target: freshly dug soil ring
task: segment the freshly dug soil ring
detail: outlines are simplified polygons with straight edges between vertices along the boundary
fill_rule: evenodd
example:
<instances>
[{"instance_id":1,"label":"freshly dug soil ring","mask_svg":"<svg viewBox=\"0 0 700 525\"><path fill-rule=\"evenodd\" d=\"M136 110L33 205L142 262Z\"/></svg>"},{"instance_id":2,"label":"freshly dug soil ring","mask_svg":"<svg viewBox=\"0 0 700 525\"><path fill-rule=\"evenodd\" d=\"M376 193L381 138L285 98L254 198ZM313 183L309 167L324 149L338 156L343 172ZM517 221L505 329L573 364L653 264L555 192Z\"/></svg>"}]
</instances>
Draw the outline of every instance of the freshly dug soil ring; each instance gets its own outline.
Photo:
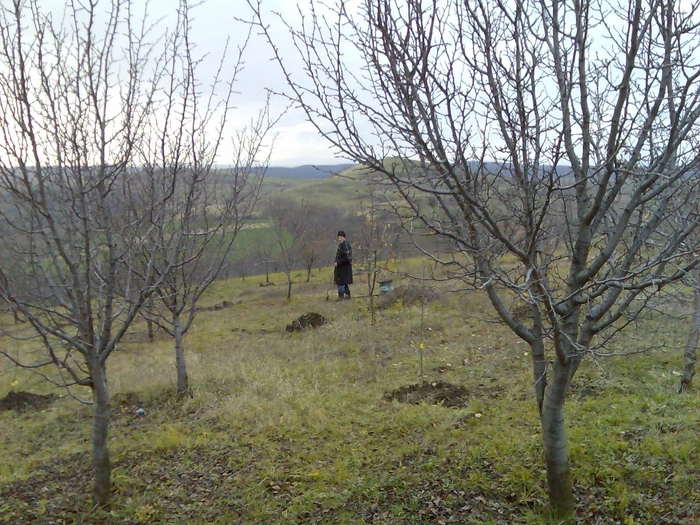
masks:
<instances>
[{"instance_id":1,"label":"freshly dug soil ring","mask_svg":"<svg viewBox=\"0 0 700 525\"><path fill-rule=\"evenodd\" d=\"M304 330L311 328L316 328L326 323L327 321L322 315L314 312L309 312L304 314L285 327L286 332L294 332Z\"/></svg>"},{"instance_id":2,"label":"freshly dug soil ring","mask_svg":"<svg viewBox=\"0 0 700 525\"><path fill-rule=\"evenodd\" d=\"M464 387L443 382L424 382L399 388L393 391L385 393L385 399L391 401L395 400L402 403L417 404L424 402L432 404L441 405L451 408L463 408L468 399L469 395L469 391Z\"/></svg>"},{"instance_id":3,"label":"freshly dug soil ring","mask_svg":"<svg viewBox=\"0 0 700 525\"><path fill-rule=\"evenodd\" d=\"M52 394L46 395L42 395L25 392L14 392L10 391L0 402L0 412L11 410L18 412L24 412L30 410L41 410L49 406L55 400L56 396Z\"/></svg>"}]
</instances>

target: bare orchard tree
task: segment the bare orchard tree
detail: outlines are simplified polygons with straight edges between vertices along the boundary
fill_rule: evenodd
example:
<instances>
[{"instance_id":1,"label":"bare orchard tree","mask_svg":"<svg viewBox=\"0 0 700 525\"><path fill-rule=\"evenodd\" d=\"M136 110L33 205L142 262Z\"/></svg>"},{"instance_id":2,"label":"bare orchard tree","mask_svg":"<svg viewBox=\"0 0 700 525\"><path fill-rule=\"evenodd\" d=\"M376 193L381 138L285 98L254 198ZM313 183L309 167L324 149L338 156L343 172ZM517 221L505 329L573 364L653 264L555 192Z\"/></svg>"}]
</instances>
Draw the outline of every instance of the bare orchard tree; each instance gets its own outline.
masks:
<instances>
[{"instance_id":1,"label":"bare orchard tree","mask_svg":"<svg viewBox=\"0 0 700 525\"><path fill-rule=\"evenodd\" d=\"M165 308L148 311L147 317L174 339L178 395L182 396L188 392L188 379L183 337L191 327L196 316L198 300L215 279L225 264L226 258L257 200L261 177L250 173L249 164L242 164L226 173L212 171L196 176L195 171L181 174L175 187L184 182L183 194L176 190L177 195L188 203L181 212L176 212L170 216L175 228L168 233L164 246L169 244L180 247L173 260L159 260L156 269L159 274L161 269L170 271L162 277L163 283L154 294ZM249 155L256 156L258 152L248 151ZM206 188L194 189L201 184L205 184ZM201 178L200 182L193 182L193 177ZM186 195L193 191L197 196Z\"/></svg>"},{"instance_id":2,"label":"bare orchard tree","mask_svg":"<svg viewBox=\"0 0 700 525\"><path fill-rule=\"evenodd\" d=\"M684 389L690 387L696 372L697 352L698 342L700 338L700 272L697 266L692 272L691 279L693 294L692 308L691 327L689 336L684 348L684 365L679 387L678 391L679 395Z\"/></svg>"},{"instance_id":3,"label":"bare orchard tree","mask_svg":"<svg viewBox=\"0 0 700 525\"><path fill-rule=\"evenodd\" d=\"M289 84L288 94L341 156L371 168L396 186L410 208L412 217L454 245L460 255L445 261L460 267L463 277L485 292L502 321L531 347L534 386L541 421L550 503L556 514L570 514L574 508L563 403L575 372L586 354L603 352L600 346L645 308L647 299L668 283L684 276L699 262L685 257L684 239L698 226L697 202L690 202L698 183L698 116L700 112L700 56L698 52L700 12L696 4L677 1L620 0L609 2L462 0L362 0L357 8L341 0L313 4L311 14L289 27L306 75L287 69L286 53L293 47L277 47L257 0L247 0L272 45ZM519 301L531 310L525 319L515 315L512 307ZM668 227L673 216L673 236L659 236L660 226ZM434 197L435 206L427 205L425 195Z\"/></svg>"},{"instance_id":4,"label":"bare orchard tree","mask_svg":"<svg viewBox=\"0 0 700 525\"><path fill-rule=\"evenodd\" d=\"M378 280L389 271L391 259L396 258L396 254L392 248L400 231L399 225L390 223L392 216L387 212L393 208L386 206L382 206L381 197L383 193L375 184L369 183L366 188L368 197L367 202L360 200L358 213L362 221L359 233L359 242L355 249L357 262L356 273L363 274L366 280L371 322L374 326L376 315L376 311L374 297Z\"/></svg>"},{"instance_id":5,"label":"bare orchard tree","mask_svg":"<svg viewBox=\"0 0 700 525\"><path fill-rule=\"evenodd\" d=\"M305 231L310 223L312 206L306 199L299 202L290 198L276 197L270 197L267 204L267 215L271 221L271 233L273 241L274 250L272 259L285 274L287 281L287 300L291 299L293 283L292 278L292 271L297 269L302 259L302 254L300 250L302 243L300 233Z\"/></svg>"},{"instance_id":6,"label":"bare orchard tree","mask_svg":"<svg viewBox=\"0 0 700 525\"><path fill-rule=\"evenodd\" d=\"M106 363L145 302L170 274L182 246L164 243L169 230L164 211L176 197L174 174L156 182L170 191L145 193L140 190L150 182L142 170L134 166L142 157L144 142L162 105L161 87L185 82L190 71L169 68L183 49L175 44L182 26L153 43L153 27L146 14L139 19L135 5L127 0L68 3L63 18L44 11L36 1L15 0L0 7L0 163L1 216L0 221L0 250L13 264L3 267L0 294L32 329L35 344L14 362L36 369L52 365L56 371L42 374L77 397L88 387L93 408L92 435L93 500L97 507L110 504L110 461L107 440L110 417ZM17 337L31 338L25 328L14 332ZM186 10L179 9L180 18L188 16Z\"/></svg>"},{"instance_id":7,"label":"bare orchard tree","mask_svg":"<svg viewBox=\"0 0 700 525\"><path fill-rule=\"evenodd\" d=\"M258 197L271 150L267 148L267 157L263 157L264 140L274 121L269 118L269 103L248 127L239 132L233 142L234 157L230 168L216 170L213 165L218 156L229 112L234 83L243 66L242 58L248 39L239 50L235 63L224 81L217 75L213 80L209 91L205 92L199 82L201 60L195 60L191 41L189 16L181 16L170 46L177 51L170 56L167 65L172 77L181 81L168 83L164 95L164 106L156 113L142 153L143 182L138 191L146 202L161 202L161 195L172 194L173 198L162 201L162 206L153 209L156 223L165 225L164 231L151 232L153 238L144 248L145 274L151 264L162 282L155 294L163 307L144 309L145 316L174 339L178 396L188 393L188 378L183 337L191 327L196 315L198 301L220 272L238 234L251 216ZM161 256L152 263L147 247L157 243L161 246ZM186 15L189 7L184 4L180 8ZM213 130L207 125L216 122ZM223 61L218 73L223 71Z\"/></svg>"},{"instance_id":8,"label":"bare orchard tree","mask_svg":"<svg viewBox=\"0 0 700 525\"><path fill-rule=\"evenodd\" d=\"M265 275L265 285L273 285L276 284L270 281L270 269L277 269L278 264L273 258L274 247L275 241L271 235L267 235L269 228L260 228L256 230L256 234L252 242L254 254L256 261L256 267L261 265L264 267Z\"/></svg>"},{"instance_id":9,"label":"bare orchard tree","mask_svg":"<svg viewBox=\"0 0 700 525\"><path fill-rule=\"evenodd\" d=\"M328 246L333 239L333 225L340 224L342 214L338 209L304 201L301 206L308 208L308 220L297 224L299 231L291 232L298 237L298 252L301 263L306 271L306 283L310 282L312 270L328 258Z\"/></svg>"}]
</instances>

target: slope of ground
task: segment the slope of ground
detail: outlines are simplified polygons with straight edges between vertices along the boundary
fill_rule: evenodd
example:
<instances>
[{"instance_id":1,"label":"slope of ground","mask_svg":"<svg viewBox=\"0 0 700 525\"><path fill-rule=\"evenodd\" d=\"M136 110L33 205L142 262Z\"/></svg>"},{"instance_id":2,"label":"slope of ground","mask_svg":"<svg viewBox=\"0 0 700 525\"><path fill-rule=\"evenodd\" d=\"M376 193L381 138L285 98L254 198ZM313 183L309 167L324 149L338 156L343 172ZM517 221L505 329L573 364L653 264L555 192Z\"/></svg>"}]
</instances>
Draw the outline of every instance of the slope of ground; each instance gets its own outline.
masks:
<instances>
[{"instance_id":1,"label":"slope of ground","mask_svg":"<svg viewBox=\"0 0 700 525\"><path fill-rule=\"evenodd\" d=\"M179 403L174 396L174 353L166 337L149 344L142 336L123 343L108 365L112 402L110 445L113 463L113 504L110 513L90 509L90 408L64 396L37 410L0 412L0 523L229 524L360 524L522 524L549 523L539 426L533 393L528 348L492 319L483 296L443 287L437 301L405 307L400 303L381 310L372 326L364 297L338 303L325 300L328 286L320 273L309 284L297 283L292 301L285 301L283 287L260 287L257 279L221 281L210 292L186 342L193 396ZM651 346L663 343L663 349L646 354L584 363L576 378L567 406L570 451L578 506L575 524L691 524L699 516L700 440L697 388L679 396L675 394L681 351L669 350L685 338L685 327L677 321L664 321L662 331L652 324L635 334ZM11 386L0 383L0 398L11 390L63 394L20 372ZM287 334L284 327L305 312L317 312L329 321L315 329ZM355 296L362 295L362 286L354 285ZM227 308L212 308L227 301Z\"/></svg>"},{"instance_id":2,"label":"slope of ground","mask_svg":"<svg viewBox=\"0 0 700 525\"><path fill-rule=\"evenodd\" d=\"M344 164L322 165L305 165L293 167L283 167L271 166L266 169L266 176L276 178L282 178L286 179L290 178L299 179L322 179L338 173L353 166L353 164L346 163Z\"/></svg>"}]
</instances>

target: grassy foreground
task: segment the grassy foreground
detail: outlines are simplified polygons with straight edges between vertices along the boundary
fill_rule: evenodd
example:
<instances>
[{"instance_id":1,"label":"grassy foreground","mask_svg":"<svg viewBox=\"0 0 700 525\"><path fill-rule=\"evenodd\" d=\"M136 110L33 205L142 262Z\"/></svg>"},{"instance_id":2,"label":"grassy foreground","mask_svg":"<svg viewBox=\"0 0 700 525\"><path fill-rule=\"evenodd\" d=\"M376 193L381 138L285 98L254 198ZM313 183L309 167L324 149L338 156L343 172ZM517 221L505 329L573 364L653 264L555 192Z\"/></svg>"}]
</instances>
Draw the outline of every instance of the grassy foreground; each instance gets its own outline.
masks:
<instances>
[{"instance_id":1,"label":"grassy foreground","mask_svg":"<svg viewBox=\"0 0 700 525\"><path fill-rule=\"evenodd\" d=\"M527 346L489 316L490 309L481 295L442 288L441 298L425 307L397 304L380 312L373 327L363 297L336 304L326 270L306 285L299 276L292 302L284 301L285 286L260 287L256 278L216 283L203 306L231 301L229 308L201 312L186 340L193 397L178 403L174 397L174 351L165 337L148 344L144 332L131 334L108 363L113 415L110 434L114 502L109 513L90 509L90 408L63 396L41 410L0 412L0 523L240 524L445 524L549 524L540 436ZM578 507L577 524L700 524L700 396L697 388L676 396L682 344L689 329L682 322L664 320L635 331L635 339L617 342L627 348L659 345L658 350L635 356L584 362L567 401L568 433ZM421 382L420 344L424 344L423 378L435 388L447 383L461 387L459 403L409 403L386 399L388 392ZM0 398L12 390L50 392L35 376L7 372L0 376ZM331 322L317 329L288 335L283 327L310 310L324 315Z\"/></svg>"}]
</instances>

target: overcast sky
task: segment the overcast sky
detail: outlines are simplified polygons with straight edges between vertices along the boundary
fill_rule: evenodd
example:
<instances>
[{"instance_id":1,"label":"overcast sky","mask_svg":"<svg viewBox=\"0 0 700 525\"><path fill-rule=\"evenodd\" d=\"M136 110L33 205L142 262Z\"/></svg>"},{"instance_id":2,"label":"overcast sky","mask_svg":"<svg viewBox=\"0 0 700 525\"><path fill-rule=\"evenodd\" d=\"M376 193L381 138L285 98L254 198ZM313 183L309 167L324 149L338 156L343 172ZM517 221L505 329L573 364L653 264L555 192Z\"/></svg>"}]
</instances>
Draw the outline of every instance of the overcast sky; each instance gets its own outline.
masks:
<instances>
[{"instance_id":1,"label":"overcast sky","mask_svg":"<svg viewBox=\"0 0 700 525\"><path fill-rule=\"evenodd\" d=\"M236 87L239 92L234 101L237 108L234 116L237 124L244 125L265 105L266 88L284 89L285 83L277 65L271 61L272 53L263 37L254 34L245 53L245 68ZM274 129L276 136L272 157L272 166L296 166L304 164L334 164L348 161L337 158L298 109L290 109ZM206 50L216 57L220 56L228 34L232 43L237 46L242 44L247 31L246 25L235 20L239 18L250 19L251 14L245 0L206 0L193 10L193 27L194 39L198 44L200 53ZM276 11L293 20L298 20L297 0L262 0L266 12ZM154 17L160 14L172 16L178 4L177 0L152 0L152 7ZM273 99L272 104L272 114L280 114L287 104L281 99ZM281 25L276 33L282 37L286 30ZM267 17L272 24L277 23L276 17L271 14ZM220 161L225 164L225 157Z\"/></svg>"},{"instance_id":2,"label":"overcast sky","mask_svg":"<svg viewBox=\"0 0 700 525\"><path fill-rule=\"evenodd\" d=\"M253 13L245 0L188 0L191 7L190 41L195 43L194 59L207 55L196 71L204 92L210 86L229 38L228 71L233 71L238 48L244 44L250 25L241 20L252 20ZM246 126L266 106L267 90L286 91L286 83L278 64L272 60L272 49L255 28L244 54L244 68L238 77L235 86L237 93L232 102L236 109L230 114L227 135L234 136L236 130ZM299 109L288 108L288 102L282 97L272 97L270 114L274 118L282 115L270 136L269 144L275 137L270 163L274 166L298 166L304 164L336 164L349 162L336 156ZM289 43L291 38L287 29L280 20L280 16L297 28L300 23L300 9L305 13L309 13L308 0L262 0L262 11L265 19L272 29L276 43L285 53L285 66L299 75L303 74L295 64L298 59ZM175 26L180 0L132 0L132 16L140 21L144 9L148 9L148 22L154 25L156 34L165 33ZM51 14L57 24L71 24L72 16L64 18L69 1L38 0L42 12ZM224 141L219 151L218 164L228 164L234 159L229 141ZM97 0L98 19L106 22L111 7L110 0ZM29 5L27 1L24 20L30 20ZM78 11L84 0L77 0Z\"/></svg>"}]
</instances>

